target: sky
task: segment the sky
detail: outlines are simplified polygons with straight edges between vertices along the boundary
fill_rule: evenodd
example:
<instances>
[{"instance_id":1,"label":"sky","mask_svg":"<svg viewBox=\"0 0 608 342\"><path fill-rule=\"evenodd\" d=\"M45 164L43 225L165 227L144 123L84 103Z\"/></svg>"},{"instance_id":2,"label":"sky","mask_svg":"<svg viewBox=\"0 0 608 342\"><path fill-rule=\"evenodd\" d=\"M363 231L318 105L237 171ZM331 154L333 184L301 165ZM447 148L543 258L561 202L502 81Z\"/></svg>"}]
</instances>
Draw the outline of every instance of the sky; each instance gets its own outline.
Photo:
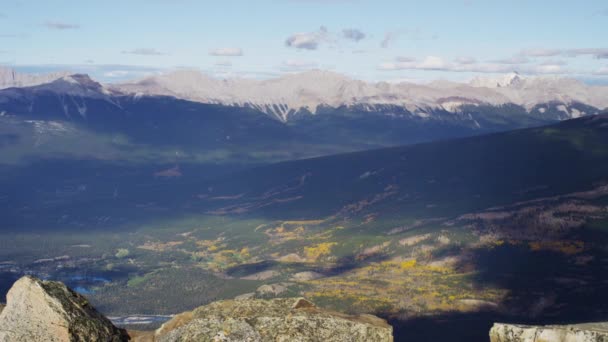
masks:
<instances>
[{"instance_id":1,"label":"sky","mask_svg":"<svg viewBox=\"0 0 608 342\"><path fill-rule=\"evenodd\" d=\"M87 73L104 82L117 82L180 68L195 68L216 77L240 77L269 78L310 69L330 70L368 81L396 81L467 80L475 76L517 72L524 75L544 75L572 77L591 83L608 84L608 2L604 0L500 0L430 0L418 1L396 0L128 0L0 0L0 65L26 72L44 72L62 70Z\"/></svg>"}]
</instances>

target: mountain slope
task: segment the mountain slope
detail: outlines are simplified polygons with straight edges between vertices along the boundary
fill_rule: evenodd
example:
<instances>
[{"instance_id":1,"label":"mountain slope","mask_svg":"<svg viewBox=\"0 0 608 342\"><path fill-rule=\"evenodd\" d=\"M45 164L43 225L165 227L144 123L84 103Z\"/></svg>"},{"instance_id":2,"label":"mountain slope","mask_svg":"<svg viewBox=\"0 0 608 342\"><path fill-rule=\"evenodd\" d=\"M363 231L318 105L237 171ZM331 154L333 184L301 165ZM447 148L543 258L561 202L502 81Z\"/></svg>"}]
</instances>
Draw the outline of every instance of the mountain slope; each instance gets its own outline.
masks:
<instances>
[{"instance_id":1,"label":"mountain slope","mask_svg":"<svg viewBox=\"0 0 608 342\"><path fill-rule=\"evenodd\" d=\"M602 115L562 122L556 125L457 140L378 150L283 163L249 171L213 185L213 196L244 194L234 206L239 208L260 206L263 213L271 215L297 215L297 213L327 215L351 204L366 201L373 207L386 207L381 209L364 208L362 213L379 210L422 217L440 214L454 214L543 197L590 189L608 180L608 115ZM281 198L299 198L290 202L261 205ZM283 189L274 193L270 189ZM264 196L270 192L273 196ZM383 198L373 201L378 196Z\"/></svg>"},{"instance_id":2,"label":"mountain slope","mask_svg":"<svg viewBox=\"0 0 608 342\"><path fill-rule=\"evenodd\" d=\"M215 164L176 158L173 163L162 160L143 160L137 163L125 163L120 161L70 158L41 160L20 166L2 166L0 179L7 190L3 195L8 228L56 221L63 215L68 215L75 225L90 221L88 217L104 206L114 212L118 221L152 214L138 204L150 202L179 214L191 211L273 218L322 217L336 215L340 217L360 217L380 211L384 217L418 219L459 215L495 206L593 189L608 181L607 135L608 117L601 115L562 122L556 125L468 138L286 162L253 169L214 181L208 179L223 172ZM48 204L42 207L30 201L35 198ZM235 158L244 159L247 155L233 151ZM86 205L102 199L101 207ZM279 126L275 132L283 132Z\"/></svg>"}]
</instances>

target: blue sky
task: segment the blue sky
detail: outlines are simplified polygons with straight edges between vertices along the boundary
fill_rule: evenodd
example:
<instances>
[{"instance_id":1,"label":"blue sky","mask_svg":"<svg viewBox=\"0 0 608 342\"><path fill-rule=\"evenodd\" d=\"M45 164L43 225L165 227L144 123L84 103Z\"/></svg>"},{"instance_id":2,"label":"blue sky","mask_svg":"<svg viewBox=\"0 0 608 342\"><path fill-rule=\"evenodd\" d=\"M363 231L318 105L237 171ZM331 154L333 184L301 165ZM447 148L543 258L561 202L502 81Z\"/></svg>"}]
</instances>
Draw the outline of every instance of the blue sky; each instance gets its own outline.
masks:
<instances>
[{"instance_id":1,"label":"blue sky","mask_svg":"<svg viewBox=\"0 0 608 342\"><path fill-rule=\"evenodd\" d=\"M542 74L575 77L589 82L608 83L608 2L599 0L577 1L514 0L510 1L452 0L399 1L395 0L261 0L249 1L139 0L105 1L83 0L3 0L0 9L0 64L24 71L70 70L89 73L103 81L117 81L177 68L196 68L219 77L235 76L264 78L315 68L331 70L366 80L401 80L424 81L436 79L465 80L477 75L517 71L523 74Z\"/></svg>"}]
</instances>

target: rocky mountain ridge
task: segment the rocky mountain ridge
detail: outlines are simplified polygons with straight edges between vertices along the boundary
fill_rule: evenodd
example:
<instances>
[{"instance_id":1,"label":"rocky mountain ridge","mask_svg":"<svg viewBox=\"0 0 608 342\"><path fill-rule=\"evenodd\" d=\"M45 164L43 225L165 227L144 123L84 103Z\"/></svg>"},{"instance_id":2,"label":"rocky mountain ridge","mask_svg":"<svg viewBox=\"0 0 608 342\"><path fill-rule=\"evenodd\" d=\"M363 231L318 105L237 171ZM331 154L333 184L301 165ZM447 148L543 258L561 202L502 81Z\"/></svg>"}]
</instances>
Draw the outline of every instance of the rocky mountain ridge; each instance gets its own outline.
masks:
<instances>
[{"instance_id":1,"label":"rocky mountain ridge","mask_svg":"<svg viewBox=\"0 0 608 342\"><path fill-rule=\"evenodd\" d=\"M9 69L0 69L0 88L40 86L32 90L75 96L107 99L111 96L168 96L195 102L255 109L281 121L291 120L301 113L320 114L327 108L355 108L359 111L370 112L383 112L387 115L398 115L399 110L404 110L419 118L435 117L439 113L463 114L470 107L498 107L512 105L523 107L525 111L541 116L546 112L557 111L560 120L596 113L608 106L608 87L587 85L577 80L553 77L524 77L517 74L503 75L497 78L479 77L467 83L437 81L426 84L377 82L366 82L328 71L315 70L263 80L241 78L221 79L211 77L197 70L179 70L120 84L100 84L83 75L71 75L67 73L57 73L41 76L21 74Z\"/></svg>"},{"instance_id":2,"label":"rocky mountain ridge","mask_svg":"<svg viewBox=\"0 0 608 342\"><path fill-rule=\"evenodd\" d=\"M125 93L139 95L167 95L194 101L227 105L252 107L285 121L291 116L302 110L317 114L319 107L361 106L372 112L376 106L391 105L402 107L422 117L430 115L433 110L444 110L450 112L458 112L462 106L490 105L495 106L510 104L521 105L531 112L536 106L550 103L558 103L564 106L563 111L573 118L586 114L568 109L571 103L581 103L601 109L608 106L608 87L589 86L572 79L544 77L535 77L525 78L516 74L503 76L506 80L493 80L489 78L477 78L469 83L462 83L442 81L427 84L378 82L374 83L356 80L334 72L316 70L265 80L239 79L215 79L194 70L181 70L147 78L139 81L115 85L112 88Z\"/></svg>"}]
</instances>

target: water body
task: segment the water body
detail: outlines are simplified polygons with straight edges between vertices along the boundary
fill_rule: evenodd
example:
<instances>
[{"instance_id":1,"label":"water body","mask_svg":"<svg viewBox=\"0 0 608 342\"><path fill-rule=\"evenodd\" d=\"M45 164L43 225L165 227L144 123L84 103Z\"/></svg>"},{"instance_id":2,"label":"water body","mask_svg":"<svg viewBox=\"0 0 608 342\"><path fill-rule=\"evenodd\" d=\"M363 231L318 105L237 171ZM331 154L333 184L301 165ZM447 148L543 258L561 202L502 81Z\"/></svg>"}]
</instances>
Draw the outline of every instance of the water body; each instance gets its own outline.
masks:
<instances>
[{"instance_id":1,"label":"water body","mask_svg":"<svg viewBox=\"0 0 608 342\"><path fill-rule=\"evenodd\" d=\"M78 281L97 282L107 283L111 282L111 280L107 278L99 276L86 276L74 275L76 276L72 276L68 279L71 281Z\"/></svg>"},{"instance_id":2,"label":"water body","mask_svg":"<svg viewBox=\"0 0 608 342\"><path fill-rule=\"evenodd\" d=\"M74 287L73 290L78 293L85 295L92 294L94 293L94 291L86 288L85 287L77 286L78 287Z\"/></svg>"},{"instance_id":3,"label":"water body","mask_svg":"<svg viewBox=\"0 0 608 342\"><path fill-rule=\"evenodd\" d=\"M111 282L111 280L105 277L99 276L91 276L74 275L67 277L65 283L75 291L81 294L86 295L92 294L95 292L94 287L98 286L102 286L106 284Z\"/></svg>"},{"instance_id":4,"label":"water body","mask_svg":"<svg viewBox=\"0 0 608 342\"><path fill-rule=\"evenodd\" d=\"M145 325L154 324L161 324L169 320L174 317L171 315L132 315L130 316L112 317L108 317L115 325L120 326Z\"/></svg>"}]
</instances>

